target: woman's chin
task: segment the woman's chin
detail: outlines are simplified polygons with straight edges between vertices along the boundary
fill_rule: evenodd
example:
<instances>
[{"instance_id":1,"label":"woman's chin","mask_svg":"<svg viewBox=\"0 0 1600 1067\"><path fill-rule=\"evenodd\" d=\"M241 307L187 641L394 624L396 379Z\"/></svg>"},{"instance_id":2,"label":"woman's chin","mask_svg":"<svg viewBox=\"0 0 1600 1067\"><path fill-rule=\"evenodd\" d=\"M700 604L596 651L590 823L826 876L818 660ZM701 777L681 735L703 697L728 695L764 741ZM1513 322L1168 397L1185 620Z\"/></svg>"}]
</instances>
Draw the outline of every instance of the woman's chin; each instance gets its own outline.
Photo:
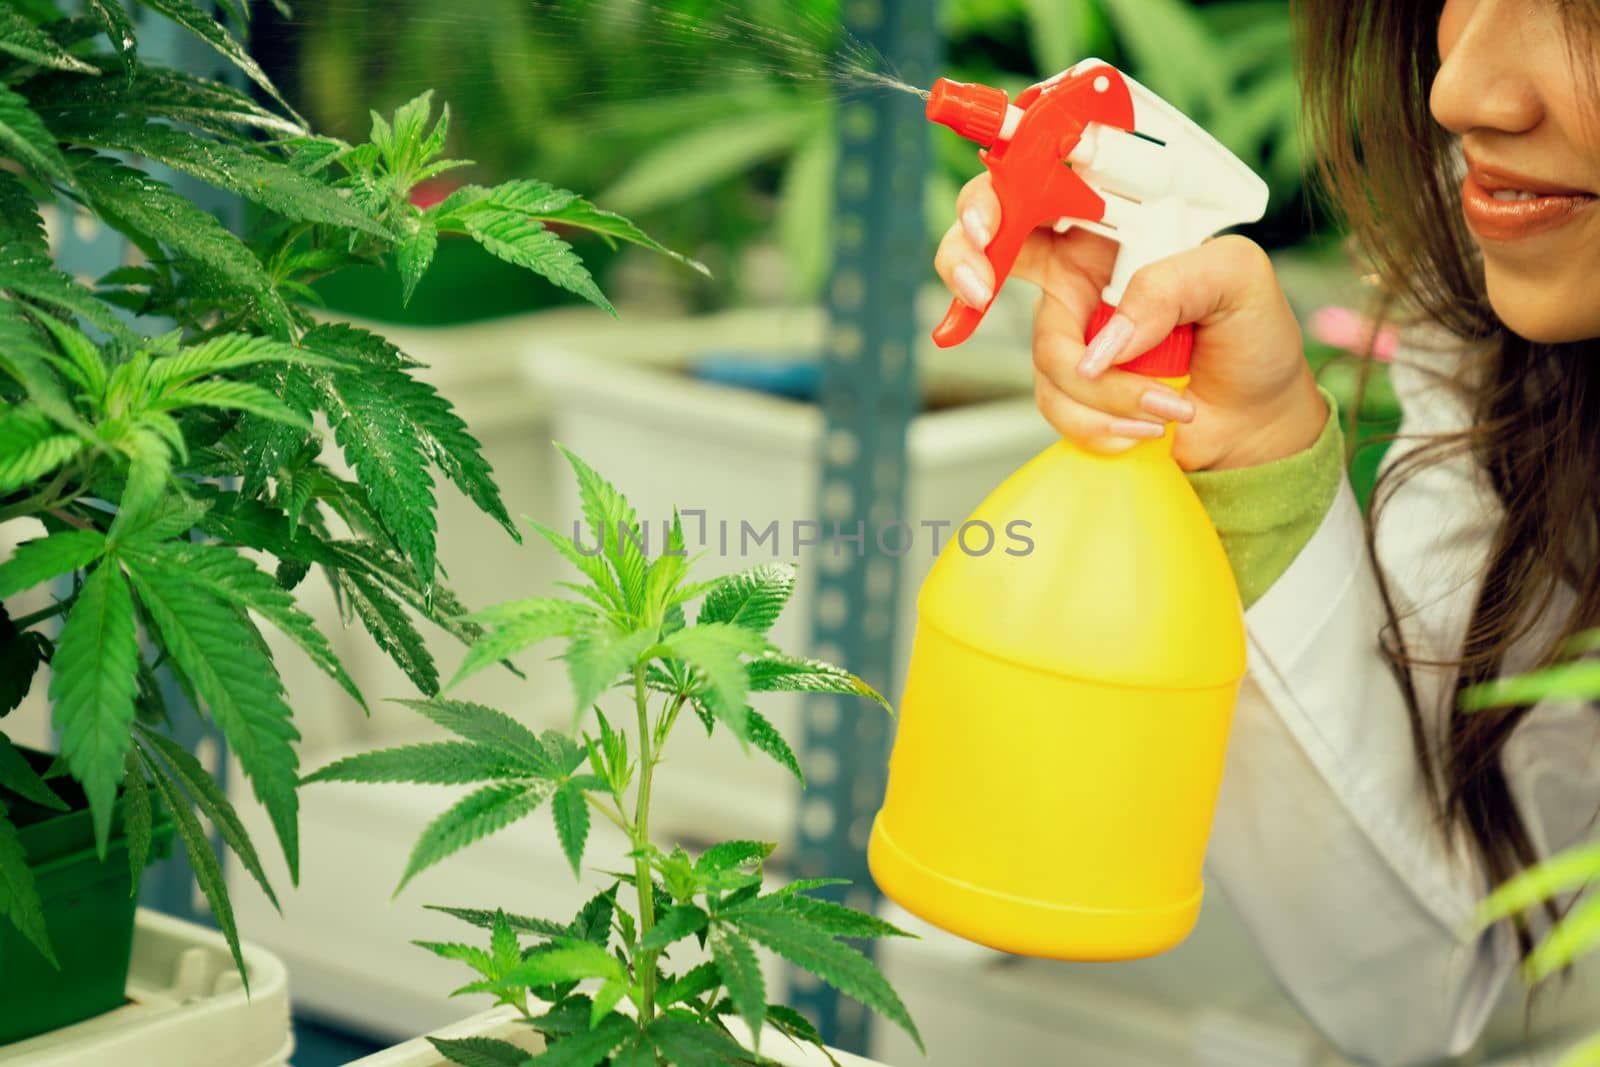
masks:
<instances>
[{"instance_id":1,"label":"woman's chin","mask_svg":"<svg viewBox=\"0 0 1600 1067\"><path fill-rule=\"evenodd\" d=\"M1521 337L1538 344L1562 344L1600 338L1600 301L1594 297L1594 284L1568 286L1549 280L1532 280L1511 276L1490 266L1485 274L1489 300L1496 315L1509 330Z\"/></svg>"}]
</instances>

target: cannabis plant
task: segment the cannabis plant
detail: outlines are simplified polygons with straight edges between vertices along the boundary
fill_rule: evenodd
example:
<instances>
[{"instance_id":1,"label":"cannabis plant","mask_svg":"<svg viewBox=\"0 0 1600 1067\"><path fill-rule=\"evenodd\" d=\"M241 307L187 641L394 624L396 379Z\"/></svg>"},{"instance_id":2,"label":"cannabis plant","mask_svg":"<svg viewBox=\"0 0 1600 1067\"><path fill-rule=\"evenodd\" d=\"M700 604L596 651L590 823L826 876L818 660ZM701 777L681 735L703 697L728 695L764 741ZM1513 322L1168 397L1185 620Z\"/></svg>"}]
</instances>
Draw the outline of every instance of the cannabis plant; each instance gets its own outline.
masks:
<instances>
[{"instance_id":1,"label":"cannabis plant","mask_svg":"<svg viewBox=\"0 0 1600 1067\"><path fill-rule=\"evenodd\" d=\"M1513 877L1489 895L1478 908L1478 920L1485 926L1509 919L1522 923L1527 914L1549 909L1551 902L1567 894L1576 898L1523 962L1523 976L1530 984L1542 981L1600 949L1600 896L1582 894L1600 879L1600 841L1575 846ZM1566 649L1573 658L1542 670L1477 687L1466 694L1467 712L1493 707L1536 705L1544 700L1600 702L1600 662L1591 655L1600 649L1600 629L1579 634ZM1556 1067L1594 1067L1600 1063L1600 1033L1574 1046L1556 1063Z\"/></svg>"},{"instance_id":2,"label":"cannabis plant","mask_svg":"<svg viewBox=\"0 0 1600 1067\"><path fill-rule=\"evenodd\" d=\"M410 203L413 186L462 163L441 157L449 122L424 95L371 124L370 141L356 145L309 133L228 29L187 0L146 0L146 7L202 38L254 82L265 103L228 85L140 60L136 28L119 0L90 0L71 18L49 0L0 4L0 522L27 521L41 533L0 565L0 599L42 588L55 592L50 606L17 618L0 608L0 716L17 706L46 662L61 765L84 787L102 857L119 807L136 880L149 852L153 802L170 809L199 881L238 959L237 937L222 875L195 808L272 897L257 851L222 791L197 761L161 731L176 716L209 713L270 817L293 880L298 874L296 727L259 621L274 625L359 703L362 695L293 593L313 567L325 573L342 603L426 695L438 692L438 673L412 620L412 612L471 642L483 634L438 578L434 483L442 475L516 537L479 446L447 401L416 376L418 364L373 332L319 321L304 307L311 280L353 264L392 263L407 293L427 270L440 234L465 234L495 254L608 308L604 297L551 222L658 248L625 220L537 180L466 188L424 211ZM39 205L59 199L121 233L134 252L129 263L92 282L73 277L54 265ZM0 800L0 911L50 956L38 895L14 826ZM154 162L249 200L258 223L242 237L131 160ZM49 805L53 792L0 734L0 787ZM170 675L186 698L183 708L168 706L158 674ZM324 420L351 475L337 467L316 421Z\"/></svg>"},{"instance_id":3,"label":"cannabis plant","mask_svg":"<svg viewBox=\"0 0 1600 1067\"><path fill-rule=\"evenodd\" d=\"M887 1017L921 1041L905 1006L875 966L845 940L903 935L890 924L812 894L841 881L810 880L764 889L762 867L776 845L735 839L695 854L651 836L652 782L678 725L696 720L708 734L721 727L805 780L791 747L749 701L755 693L806 691L854 694L888 706L867 684L837 666L780 652L766 636L794 589L794 568L770 564L709 581L691 581L683 528L676 514L649 557L650 533L620 492L569 452L592 545L537 524L533 528L580 572L570 598L543 597L506 603L467 617L485 630L468 650L455 682L541 643L559 638L574 692L575 730L536 733L500 710L450 699L403 702L454 735L455 739L376 751L339 761L311 775L313 781L394 782L479 786L426 827L411 854L400 884L482 837L549 808L556 835L575 875L580 871L594 814L624 833L630 850L606 861L625 868L569 922L559 922L494 908L438 908L486 932L487 944L417 942L423 949L468 966L477 976L457 993L484 993L519 1010L546 1039L547 1051L528 1062L557 1067L770 1063L738 1042L724 1020L740 1018L757 1044L764 1026L821 1048L820 1036L802 1014L769 1000L755 946L763 946ZM529 1056L507 1044L482 1038L433 1044L460 1065L523 1064ZM608 717L599 703L614 694L626 708ZM685 609L698 600L692 625Z\"/></svg>"}]
</instances>

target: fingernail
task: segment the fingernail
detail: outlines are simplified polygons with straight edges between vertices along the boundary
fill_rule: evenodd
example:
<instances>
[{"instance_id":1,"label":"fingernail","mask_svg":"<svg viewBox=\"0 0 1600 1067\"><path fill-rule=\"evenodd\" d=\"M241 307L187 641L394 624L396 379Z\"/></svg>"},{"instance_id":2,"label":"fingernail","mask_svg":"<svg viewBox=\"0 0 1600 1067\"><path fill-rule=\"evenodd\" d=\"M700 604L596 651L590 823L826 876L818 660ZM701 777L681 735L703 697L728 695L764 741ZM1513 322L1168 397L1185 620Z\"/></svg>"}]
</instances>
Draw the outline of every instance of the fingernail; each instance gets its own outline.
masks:
<instances>
[{"instance_id":1,"label":"fingernail","mask_svg":"<svg viewBox=\"0 0 1600 1067\"><path fill-rule=\"evenodd\" d=\"M1105 371L1119 355L1131 337L1134 329L1133 322L1117 313L1111 318L1088 346L1078 369L1080 375L1087 378L1095 378Z\"/></svg>"},{"instance_id":2,"label":"fingernail","mask_svg":"<svg viewBox=\"0 0 1600 1067\"><path fill-rule=\"evenodd\" d=\"M969 208L962 216L963 227L970 238L980 249L987 248L992 239L992 235L989 230L981 213L975 208Z\"/></svg>"},{"instance_id":3,"label":"fingernail","mask_svg":"<svg viewBox=\"0 0 1600 1067\"><path fill-rule=\"evenodd\" d=\"M1163 425L1140 420L1119 418L1111 421L1109 425L1109 432L1116 436L1144 440L1153 440L1163 437L1166 431Z\"/></svg>"},{"instance_id":4,"label":"fingernail","mask_svg":"<svg viewBox=\"0 0 1600 1067\"><path fill-rule=\"evenodd\" d=\"M969 264L962 264L954 270L953 278L958 292L965 303L978 310L986 308L992 299L992 291L979 277L975 270Z\"/></svg>"},{"instance_id":5,"label":"fingernail","mask_svg":"<svg viewBox=\"0 0 1600 1067\"><path fill-rule=\"evenodd\" d=\"M1150 389L1143 393L1140 400L1140 405L1143 410L1165 420L1186 423L1191 422L1195 416L1195 408L1191 402L1174 391L1159 389Z\"/></svg>"}]
</instances>

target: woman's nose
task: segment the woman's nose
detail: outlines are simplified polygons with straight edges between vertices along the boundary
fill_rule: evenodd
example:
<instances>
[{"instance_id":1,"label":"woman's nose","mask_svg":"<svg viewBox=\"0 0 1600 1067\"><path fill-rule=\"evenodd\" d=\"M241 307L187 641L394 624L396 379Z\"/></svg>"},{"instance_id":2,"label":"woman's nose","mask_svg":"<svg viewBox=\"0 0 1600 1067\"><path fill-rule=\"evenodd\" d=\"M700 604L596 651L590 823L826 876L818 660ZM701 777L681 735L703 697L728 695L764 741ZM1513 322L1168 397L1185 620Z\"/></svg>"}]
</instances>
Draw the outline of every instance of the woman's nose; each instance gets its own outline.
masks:
<instances>
[{"instance_id":1,"label":"woman's nose","mask_svg":"<svg viewBox=\"0 0 1600 1067\"><path fill-rule=\"evenodd\" d=\"M1525 4L1515 0L1448 0L1441 13L1439 28L1440 67L1431 88L1430 108L1437 123L1459 136L1475 129L1520 134L1540 124L1544 110L1531 62L1540 50L1526 39L1530 28Z\"/></svg>"}]
</instances>

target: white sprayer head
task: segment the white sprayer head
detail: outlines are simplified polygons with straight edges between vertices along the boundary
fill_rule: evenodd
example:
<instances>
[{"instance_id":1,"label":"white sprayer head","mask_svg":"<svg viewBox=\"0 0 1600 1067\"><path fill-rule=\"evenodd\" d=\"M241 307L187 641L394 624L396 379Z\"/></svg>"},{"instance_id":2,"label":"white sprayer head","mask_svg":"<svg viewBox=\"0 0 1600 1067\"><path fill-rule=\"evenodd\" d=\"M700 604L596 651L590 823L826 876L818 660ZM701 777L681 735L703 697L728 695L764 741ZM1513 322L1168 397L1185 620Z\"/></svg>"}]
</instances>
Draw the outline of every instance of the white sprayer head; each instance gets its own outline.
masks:
<instances>
[{"instance_id":1,"label":"white sprayer head","mask_svg":"<svg viewBox=\"0 0 1600 1067\"><path fill-rule=\"evenodd\" d=\"M1173 106L1126 74L1121 75L1133 99L1137 134L1091 122L1069 159L1077 173L1107 202L1104 220L1062 219L1055 228L1061 233L1076 225L1119 242L1121 248L1113 275L1102 295L1108 304L1117 305L1131 276L1147 264L1198 245L1223 229L1261 219L1270 195L1266 183L1230 151ZM1088 67L1105 65L1102 60L1088 59L1069 70L1069 76Z\"/></svg>"}]
</instances>

